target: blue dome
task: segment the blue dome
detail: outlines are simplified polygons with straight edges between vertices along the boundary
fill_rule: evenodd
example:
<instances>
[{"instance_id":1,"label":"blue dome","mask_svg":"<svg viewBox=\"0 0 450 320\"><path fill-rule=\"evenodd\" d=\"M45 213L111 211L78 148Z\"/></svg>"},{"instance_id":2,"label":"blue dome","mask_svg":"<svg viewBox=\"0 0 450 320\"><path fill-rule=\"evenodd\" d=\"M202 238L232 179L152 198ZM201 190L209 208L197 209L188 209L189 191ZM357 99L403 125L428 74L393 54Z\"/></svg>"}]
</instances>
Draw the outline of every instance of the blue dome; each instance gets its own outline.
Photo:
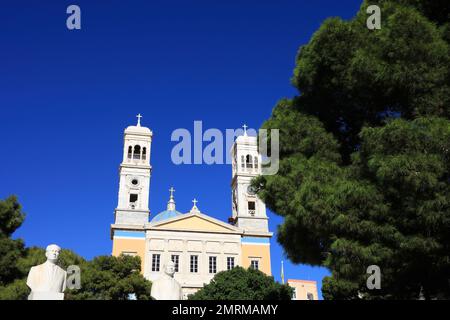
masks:
<instances>
[{"instance_id":1,"label":"blue dome","mask_svg":"<svg viewBox=\"0 0 450 320\"><path fill-rule=\"evenodd\" d=\"M166 210L156 215L151 221L152 223L154 222L158 222L172 218L183 214L175 210Z\"/></svg>"}]
</instances>

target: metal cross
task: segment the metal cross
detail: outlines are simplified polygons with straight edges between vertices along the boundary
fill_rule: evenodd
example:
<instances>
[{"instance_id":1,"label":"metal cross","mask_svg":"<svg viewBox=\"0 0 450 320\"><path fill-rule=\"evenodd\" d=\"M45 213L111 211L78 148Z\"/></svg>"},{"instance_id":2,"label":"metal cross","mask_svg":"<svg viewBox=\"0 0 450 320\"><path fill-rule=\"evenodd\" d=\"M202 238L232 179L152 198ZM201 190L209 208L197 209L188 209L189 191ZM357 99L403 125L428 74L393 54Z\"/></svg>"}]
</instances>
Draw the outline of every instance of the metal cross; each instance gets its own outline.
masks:
<instances>
[{"instance_id":1,"label":"metal cross","mask_svg":"<svg viewBox=\"0 0 450 320\"><path fill-rule=\"evenodd\" d=\"M245 124L243 125L244 131L244 135L247 135L247 130L248 126Z\"/></svg>"},{"instance_id":2,"label":"metal cross","mask_svg":"<svg viewBox=\"0 0 450 320\"><path fill-rule=\"evenodd\" d=\"M137 126L141 126L140 122L142 117L140 113L136 116L138 119L138 121Z\"/></svg>"},{"instance_id":3,"label":"metal cross","mask_svg":"<svg viewBox=\"0 0 450 320\"><path fill-rule=\"evenodd\" d=\"M169 189L170 193L170 197L173 198L173 194L176 190L172 187Z\"/></svg>"}]
</instances>

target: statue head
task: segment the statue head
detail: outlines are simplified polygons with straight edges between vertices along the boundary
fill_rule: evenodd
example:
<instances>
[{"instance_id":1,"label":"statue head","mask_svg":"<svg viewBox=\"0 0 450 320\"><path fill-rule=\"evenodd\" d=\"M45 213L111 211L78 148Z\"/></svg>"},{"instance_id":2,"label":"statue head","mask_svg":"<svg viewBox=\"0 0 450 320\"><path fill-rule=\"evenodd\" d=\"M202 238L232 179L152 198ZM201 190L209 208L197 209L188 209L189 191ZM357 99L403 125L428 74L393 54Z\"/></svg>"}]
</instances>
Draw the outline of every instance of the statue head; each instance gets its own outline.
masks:
<instances>
[{"instance_id":1,"label":"statue head","mask_svg":"<svg viewBox=\"0 0 450 320\"><path fill-rule=\"evenodd\" d=\"M58 260L61 249L60 247L54 244L52 244L48 246L47 245L46 252L47 261L54 263L56 263Z\"/></svg>"},{"instance_id":2,"label":"statue head","mask_svg":"<svg viewBox=\"0 0 450 320\"><path fill-rule=\"evenodd\" d=\"M174 262L170 260L166 265L165 270L164 269L165 274L169 275L169 276L173 277L173 276L175 272L175 264Z\"/></svg>"}]
</instances>

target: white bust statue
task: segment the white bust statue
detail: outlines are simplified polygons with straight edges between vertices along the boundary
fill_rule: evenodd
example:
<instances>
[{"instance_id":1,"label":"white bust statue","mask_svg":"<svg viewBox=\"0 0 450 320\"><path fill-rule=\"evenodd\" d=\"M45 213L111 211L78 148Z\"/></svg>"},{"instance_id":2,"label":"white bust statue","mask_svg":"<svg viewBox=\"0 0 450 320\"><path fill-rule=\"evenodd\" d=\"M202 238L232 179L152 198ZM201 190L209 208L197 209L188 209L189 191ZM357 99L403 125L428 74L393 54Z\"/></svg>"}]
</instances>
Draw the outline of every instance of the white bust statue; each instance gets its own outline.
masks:
<instances>
[{"instance_id":1,"label":"white bust statue","mask_svg":"<svg viewBox=\"0 0 450 320\"><path fill-rule=\"evenodd\" d=\"M173 261L169 261L165 267L164 272L161 277L156 280L152 283L151 294L152 297L157 300L181 300L182 296L180 284L174 279L175 265Z\"/></svg>"},{"instance_id":2,"label":"white bust statue","mask_svg":"<svg viewBox=\"0 0 450 320\"><path fill-rule=\"evenodd\" d=\"M31 268L27 280L27 285L31 288L31 292L27 300L64 300L64 292L66 288L66 272L56 264L58 260L61 249L59 246L53 244L46 247L46 253L47 261L42 264Z\"/></svg>"}]
</instances>

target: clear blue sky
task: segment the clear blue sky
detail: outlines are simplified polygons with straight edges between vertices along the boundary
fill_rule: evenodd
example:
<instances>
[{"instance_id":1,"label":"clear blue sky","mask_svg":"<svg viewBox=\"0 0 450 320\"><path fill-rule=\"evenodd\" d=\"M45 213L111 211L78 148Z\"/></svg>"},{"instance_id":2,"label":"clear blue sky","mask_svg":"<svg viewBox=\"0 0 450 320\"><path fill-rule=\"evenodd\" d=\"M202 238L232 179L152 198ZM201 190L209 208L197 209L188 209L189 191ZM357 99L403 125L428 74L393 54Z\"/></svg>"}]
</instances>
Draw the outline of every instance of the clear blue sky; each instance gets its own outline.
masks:
<instances>
[{"instance_id":1,"label":"clear blue sky","mask_svg":"<svg viewBox=\"0 0 450 320\"><path fill-rule=\"evenodd\" d=\"M171 132L178 127L193 130L193 120L202 120L205 128L238 128L244 123L258 129L279 99L297 94L290 82L299 45L307 43L313 33L328 16L340 16L347 19L355 15L362 0L326 1L222 0L196 1L17 1L2 4L0 12L0 134L1 138L0 171L0 199L16 193L27 215L25 222L14 236L24 238L28 246L54 243L73 250L87 258L111 253L110 226L117 203L118 183L118 166L122 158L123 131L129 124L135 124L137 112L144 114L143 123L154 131L152 154L153 173L151 182L150 201L152 215L165 209L170 185L176 188L177 209L183 212L190 210L194 196L201 211L225 221L231 214L230 186L231 168L226 165L173 165L169 155L175 143L170 141ZM285 260L285 278L318 280L319 286L327 271L322 268L294 265ZM82 13L82 31L69 31L66 27L66 7L71 4L80 5ZM272 243L272 265L274 277L280 280L280 263L283 253L274 236ZM269 211L271 231L275 231L282 219Z\"/></svg>"}]
</instances>

